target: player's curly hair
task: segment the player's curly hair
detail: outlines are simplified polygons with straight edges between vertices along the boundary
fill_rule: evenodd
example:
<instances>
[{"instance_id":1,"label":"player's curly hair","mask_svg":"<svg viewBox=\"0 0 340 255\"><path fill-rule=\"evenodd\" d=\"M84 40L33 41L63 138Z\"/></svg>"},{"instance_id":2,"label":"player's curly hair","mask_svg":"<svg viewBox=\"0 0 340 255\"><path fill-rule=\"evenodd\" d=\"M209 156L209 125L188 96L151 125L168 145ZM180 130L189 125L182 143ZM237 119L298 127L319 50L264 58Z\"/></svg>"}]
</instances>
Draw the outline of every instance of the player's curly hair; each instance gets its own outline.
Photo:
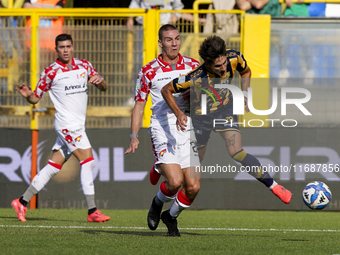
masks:
<instances>
[{"instance_id":1,"label":"player's curly hair","mask_svg":"<svg viewBox=\"0 0 340 255\"><path fill-rule=\"evenodd\" d=\"M59 34L55 39L55 46L57 47L59 41L63 41L70 40L72 45L73 43L72 36L69 34Z\"/></svg>"},{"instance_id":2,"label":"player's curly hair","mask_svg":"<svg viewBox=\"0 0 340 255\"><path fill-rule=\"evenodd\" d=\"M170 24L166 24L164 25L159 29L158 34L159 40L162 40L163 36L163 32L171 30L178 30L174 25Z\"/></svg>"},{"instance_id":3,"label":"player's curly hair","mask_svg":"<svg viewBox=\"0 0 340 255\"><path fill-rule=\"evenodd\" d=\"M199 52L200 57L206 62L206 63L211 64L215 61L215 59L221 56L226 55L226 43L221 37L213 35L215 36L210 36L204 40L200 47Z\"/></svg>"}]
</instances>

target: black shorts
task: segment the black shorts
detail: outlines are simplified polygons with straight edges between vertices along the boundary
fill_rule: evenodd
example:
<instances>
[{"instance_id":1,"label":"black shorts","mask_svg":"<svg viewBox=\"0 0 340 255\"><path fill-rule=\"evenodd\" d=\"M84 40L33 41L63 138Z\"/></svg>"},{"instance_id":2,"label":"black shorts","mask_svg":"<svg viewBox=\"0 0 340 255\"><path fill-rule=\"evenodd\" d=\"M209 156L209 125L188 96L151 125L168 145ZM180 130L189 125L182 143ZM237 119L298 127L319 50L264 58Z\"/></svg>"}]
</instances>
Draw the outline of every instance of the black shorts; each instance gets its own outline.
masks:
<instances>
[{"instance_id":1,"label":"black shorts","mask_svg":"<svg viewBox=\"0 0 340 255\"><path fill-rule=\"evenodd\" d=\"M196 137L197 141L197 147L198 149L202 148L206 146L210 137L211 131L217 132L234 131L240 132L238 124L234 124L239 121L237 115L233 115L233 109L232 105L228 104L228 106L225 106L213 112L206 115L191 115Z\"/></svg>"}]
</instances>

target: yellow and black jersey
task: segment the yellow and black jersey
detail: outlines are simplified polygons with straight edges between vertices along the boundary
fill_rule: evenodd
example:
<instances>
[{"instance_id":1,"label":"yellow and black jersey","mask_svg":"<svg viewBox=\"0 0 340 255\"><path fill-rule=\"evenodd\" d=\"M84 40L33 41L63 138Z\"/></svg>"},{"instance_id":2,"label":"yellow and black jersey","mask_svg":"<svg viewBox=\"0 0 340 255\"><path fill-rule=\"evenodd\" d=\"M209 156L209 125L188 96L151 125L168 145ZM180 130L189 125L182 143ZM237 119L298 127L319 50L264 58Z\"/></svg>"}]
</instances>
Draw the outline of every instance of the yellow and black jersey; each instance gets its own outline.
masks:
<instances>
[{"instance_id":1,"label":"yellow and black jersey","mask_svg":"<svg viewBox=\"0 0 340 255\"><path fill-rule=\"evenodd\" d=\"M221 77L212 73L202 64L187 74L174 79L171 83L176 93L182 92L190 88L193 91L190 95L191 110L196 114L201 115L201 95L206 93L207 107L207 114L212 113L222 106L226 106L233 97L228 89L218 89L214 88L214 84L230 84L235 74L235 71L242 72L248 67L246 61L241 53L233 50L226 49L227 65L226 75Z\"/></svg>"}]
</instances>

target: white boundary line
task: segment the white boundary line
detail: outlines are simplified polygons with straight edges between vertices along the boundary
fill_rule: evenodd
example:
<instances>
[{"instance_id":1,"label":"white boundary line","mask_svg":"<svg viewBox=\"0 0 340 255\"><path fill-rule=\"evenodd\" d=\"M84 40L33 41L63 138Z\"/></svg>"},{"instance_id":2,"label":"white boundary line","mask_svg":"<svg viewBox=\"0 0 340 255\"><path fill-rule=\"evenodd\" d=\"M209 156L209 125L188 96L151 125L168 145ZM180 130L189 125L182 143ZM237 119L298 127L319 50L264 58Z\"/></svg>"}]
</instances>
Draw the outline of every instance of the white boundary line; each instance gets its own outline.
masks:
<instances>
[{"instance_id":1,"label":"white boundary line","mask_svg":"<svg viewBox=\"0 0 340 255\"><path fill-rule=\"evenodd\" d=\"M289 232L340 232L340 230L333 230L327 229L329 230L307 229L260 229L240 228L178 228L181 230L207 231L266 231ZM149 228L145 227L126 227L104 226L54 226L34 225L0 225L0 228L40 228L63 229L122 229L145 230L149 230ZM167 228L157 228L163 230Z\"/></svg>"}]
</instances>

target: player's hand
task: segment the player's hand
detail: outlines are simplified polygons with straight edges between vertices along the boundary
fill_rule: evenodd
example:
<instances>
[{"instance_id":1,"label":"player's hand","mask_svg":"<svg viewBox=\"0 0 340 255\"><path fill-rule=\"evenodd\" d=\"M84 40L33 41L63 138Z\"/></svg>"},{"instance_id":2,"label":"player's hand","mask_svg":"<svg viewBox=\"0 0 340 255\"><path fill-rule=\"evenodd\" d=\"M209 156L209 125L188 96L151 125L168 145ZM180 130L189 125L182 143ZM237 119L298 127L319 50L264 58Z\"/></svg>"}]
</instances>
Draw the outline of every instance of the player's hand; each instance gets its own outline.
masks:
<instances>
[{"instance_id":1,"label":"player's hand","mask_svg":"<svg viewBox=\"0 0 340 255\"><path fill-rule=\"evenodd\" d=\"M182 131L184 131L186 129L187 125L187 116L183 113L181 113L181 114L177 116L177 119L176 124L177 130Z\"/></svg>"},{"instance_id":2,"label":"player's hand","mask_svg":"<svg viewBox=\"0 0 340 255\"><path fill-rule=\"evenodd\" d=\"M248 105L248 98L246 97L244 97L244 99L245 111L248 112L250 111Z\"/></svg>"},{"instance_id":3,"label":"player's hand","mask_svg":"<svg viewBox=\"0 0 340 255\"><path fill-rule=\"evenodd\" d=\"M26 85L27 84L23 83L20 86L18 83L16 88L15 88L23 97L27 98L32 95L33 92L32 91L31 87Z\"/></svg>"},{"instance_id":4,"label":"player's hand","mask_svg":"<svg viewBox=\"0 0 340 255\"><path fill-rule=\"evenodd\" d=\"M89 76L90 79L87 81L94 84L97 85L104 79L102 77L98 75L92 76L89 75Z\"/></svg>"},{"instance_id":5,"label":"player's hand","mask_svg":"<svg viewBox=\"0 0 340 255\"><path fill-rule=\"evenodd\" d=\"M124 155L129 154L130 152L134 153L135 151L136 150L137 150L139 143L139 142L138 138L134 137L132 137L130 141L130 143L129 148L125 151Z\"/></svg>"}]
</instances>

